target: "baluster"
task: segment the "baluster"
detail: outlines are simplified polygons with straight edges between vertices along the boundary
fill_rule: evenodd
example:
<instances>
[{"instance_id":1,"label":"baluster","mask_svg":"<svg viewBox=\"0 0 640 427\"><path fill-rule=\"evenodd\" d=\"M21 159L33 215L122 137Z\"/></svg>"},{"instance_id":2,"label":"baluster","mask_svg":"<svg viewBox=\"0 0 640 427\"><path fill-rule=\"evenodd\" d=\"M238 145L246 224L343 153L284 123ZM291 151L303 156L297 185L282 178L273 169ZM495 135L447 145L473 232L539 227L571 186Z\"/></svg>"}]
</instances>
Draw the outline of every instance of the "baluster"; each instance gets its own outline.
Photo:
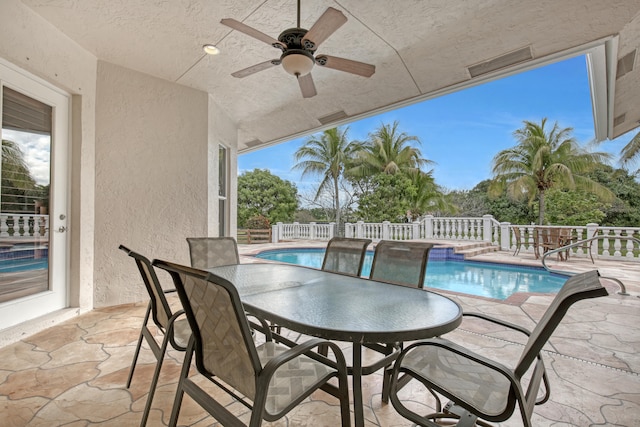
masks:
<instances>
[{"instance_id":1,"label":"baluster","mask_svg":"<svg viewBox=\"0 0 640 427\"><path fill-rule=\"evenodd\" d=\"M634 247L634 242L631 240L626 240L626 257L629 258L634 258L634 251L633 253ZM632 237L633 235L633 230L631 229L626 229L628 230L625 230L627 238L628 237Z\"/></svg>"},{"instance_id":2,"label":"baluster","mask_svg":"<svg viewBox=\"0 0 640 427\"><path fill-rule=\"evenodd\" d=\"M615 231L614 229L614 238L615 236L614 245L614 257L621 257L621 238L620 240L621 231L620 229L616 229Z\"/></svg>"},{"instance_id":3,"label":"baluster","mask_svg":"<svg viewBox=\"0 0 640 427\"><path fill-rule=\"evenodd\" d=\"M8 231L9 227L7 223L9 216L5 215L1 215L0 218L0 236L3 237L8 237L9 235Z\"/></svg>"},{"instance_id":4,"label":"baluster","mask_svg":"<svg viewBox=\"0 0 640 427\"><path fill-rule=\"evenodd\" d=\"M602 240L603 244L602 245L603 250L602 255L604 257L610 257L611 255L609 251L609 249L610 243L609 238L606 238ZM610 230L603 230L602 235L605 236L609 236L610 234Z\"/></svg>"},{"instance_id":5,"label":"baluster","mask_svg":"<svg viewBox=\"0 0 640 427\"><path fill-rule=\"evenodd\" d=\"M586 239L587 234L588 234L586 229L576 229L577 237L577 241L581 241ZM582 246L578 246L577 248L574 248L575 254L579 256L586 255L586 254ZM597 241L594 241L593 244L597 246Z\"/></svg>"}]
</instances>

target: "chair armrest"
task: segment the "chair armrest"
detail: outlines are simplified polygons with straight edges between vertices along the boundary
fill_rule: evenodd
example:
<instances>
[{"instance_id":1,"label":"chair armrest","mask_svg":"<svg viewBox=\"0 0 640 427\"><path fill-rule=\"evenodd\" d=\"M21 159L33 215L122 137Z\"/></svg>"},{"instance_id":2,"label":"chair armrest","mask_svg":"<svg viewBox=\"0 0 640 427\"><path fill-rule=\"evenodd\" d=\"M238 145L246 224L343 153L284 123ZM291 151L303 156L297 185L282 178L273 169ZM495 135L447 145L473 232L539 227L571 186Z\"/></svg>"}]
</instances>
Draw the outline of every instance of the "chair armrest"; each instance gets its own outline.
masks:
<instances>
[{"instance_id":1,"label":"chair armrest","mask_svg":"<svg viewBox=\"0 0 640 427\"><path fill-rule=\"evenodd\" d=\"M270 326L267 321L252 314L246 313L247 318L249 321L249 324L251 328L260 332L265 336L265 341L273 341L272 332ZM249 317L256 319L260 323L258 324L249 320Z\"/></svg>"},{"instance_id":2,"label":"chair armrest","mask_svg":"<svg viewBox=\"0 0 640 427\"><path fill-rule=\"evenodd\" d=\"M346 361L342 352L338 345L330 341L317 338L314 338L293 347L268 361L264 366L261 375L265 375L268 379L273 375L280 366L296 357L304 354L339 371L344 371L345 375L347 371ZM321 345L326 345L330 347L336 359L335 362L318 354L310 351L314 348Z\"/></svg>"},{"instance_id":3,"label":"chair armrest","mask_svg":"<svg viewBox=\"0 0 640 427\"><path fill-rule=\"evenodd\" d=\"M464 312L463 315L464 316L479 318L490 322L496 324L518 331L528 336L532 333L527 329L521 326L499 319L480 313L472 312Z\"/></svg>"}]
</instances>

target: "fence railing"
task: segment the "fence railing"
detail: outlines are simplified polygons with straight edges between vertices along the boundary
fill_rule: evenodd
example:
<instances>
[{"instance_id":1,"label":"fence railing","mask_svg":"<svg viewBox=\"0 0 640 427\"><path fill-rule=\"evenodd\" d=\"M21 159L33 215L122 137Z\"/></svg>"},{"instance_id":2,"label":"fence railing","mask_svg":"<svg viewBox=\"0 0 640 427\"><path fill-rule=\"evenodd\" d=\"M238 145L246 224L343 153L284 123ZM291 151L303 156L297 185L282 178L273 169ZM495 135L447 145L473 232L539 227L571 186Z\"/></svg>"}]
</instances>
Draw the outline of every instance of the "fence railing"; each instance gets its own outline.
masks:
<instances>
[{"instance_id":1,"label":"fence railing","mask_svg":"<svg viewBox=\"0 0 640 427\"><path fill-rule=\"evenodd\" d=\"M276 224L272 225L272 242L276 243L285 240L329 240L336 235L335 231L336 227L336 223L320 224L313 222L306 224L295 222L291 224L286 224L279 222Z\"/></svg>"},{"instance_id":2,"label":"fence railing","mask_svg":"<svg viewBox=\"0 0 640 427\"><path fill-rule=\"evenodd\" d=\"M490 215L479 217L435 217L428 215L418 221L410 223L392 223L387 221L380 223L371 223L361 222L345 224L345 237L368 238L374 241L387 240L409 240L422 239L451 241L488 242L504 251L515 251L519 246L520 252L535 254L536 248L535 236L539 227L535 225L513 225L507 222L499 222ZM635 240L625 238L630 235L636 239L640 238L640 227L609 227L591 223L584 226L545 226L544 228L562 228L570 235L573 241L579 241L598 236L604 236L591 248L592 256L605 259L640 261L640 247ZM301 239L316 240L330 240L335 234L335 223L323 224L301 224L297 223L289 224L279 223L273 226L273 242ZM577 257L589 257L588 250L581 246L570 247L570 255ZM514 229L519 230L520 240L518 240Z\"/></svg>"},{"instance_id":3,"label":"fence railing","mask_svg":"<svg viewBox=\"0 0 640 427\"><path fill-rule=\"evenodd\" d=\"M49 215L23 214L14 214L0 213L0 238L21 239L38 238L47 239L49 235Z\"/></svg>"}]
</instances>

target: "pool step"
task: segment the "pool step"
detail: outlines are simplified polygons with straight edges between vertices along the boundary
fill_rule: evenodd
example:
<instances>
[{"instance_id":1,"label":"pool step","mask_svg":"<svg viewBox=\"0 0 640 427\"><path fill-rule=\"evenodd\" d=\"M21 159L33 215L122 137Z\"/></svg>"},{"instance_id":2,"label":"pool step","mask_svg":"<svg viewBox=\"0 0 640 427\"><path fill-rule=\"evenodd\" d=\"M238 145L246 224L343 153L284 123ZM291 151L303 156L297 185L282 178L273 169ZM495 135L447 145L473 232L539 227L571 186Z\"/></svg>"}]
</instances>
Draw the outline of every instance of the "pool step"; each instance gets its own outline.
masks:
<instances>
[{"instance_id":1,"label":"pool step","mask_svg":"<svg viewBox=\"0 0 640 427\"><path fill-rule=\"evenodd\" d=\"M455 247L455 253L464 255L465 258L470 258L475 256L498 251L500 247L495 246L488 242L470 242L466 244L459 245Z\"/></svg>"}]
</instances>

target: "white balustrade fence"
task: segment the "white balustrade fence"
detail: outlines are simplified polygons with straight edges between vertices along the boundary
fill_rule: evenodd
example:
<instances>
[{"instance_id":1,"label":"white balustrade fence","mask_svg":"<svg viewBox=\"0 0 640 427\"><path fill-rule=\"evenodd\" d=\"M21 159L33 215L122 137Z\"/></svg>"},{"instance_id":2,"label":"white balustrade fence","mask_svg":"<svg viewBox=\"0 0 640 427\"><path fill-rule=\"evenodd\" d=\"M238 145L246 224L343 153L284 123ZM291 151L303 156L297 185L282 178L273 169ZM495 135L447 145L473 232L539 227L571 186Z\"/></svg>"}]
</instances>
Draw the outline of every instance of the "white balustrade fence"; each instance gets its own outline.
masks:
<instances>
[{"instance_id":1,"label":"white balustrade fence","mask_svg":"<svg viewBox=\"0 0 640 427\"><path fill-rule=\"evenodd\" d=\"M49 235L49 215L21 214L14 214L0 213L0 238L8 238L15 239L42 238L46 239Z\"/></svg>"},{"instance_id":2,"label":"white balustrade fence","mask_svg":"<svg viewBox=\"0 0 640 427\"><path fill-rule=\"evenodd\" d=\"M302 224L295 222L292 224L286 224L279 222L272 226L272 241L275 243L286 240L329 240L336 235L335 231L336 225L335 223L323 224L318 224L314 222L307 224Z\"/></svg>"},{"instance_id":3,"label":"white balustrade fence","mask_svg":"<svg viewBox=\"0 0 640 427\"><path fill-rule=\"evenodd\" d=\"M481 241L488 242L504 251L515 251L517 244L513 228L519 229L521 237L521 252L535 253L534 237L536 225L513 225L507 222L498 222L490 214L479 217L435 217L428 215L418 221L410 223L391 223L387 221L380 223L345 223L345 237L370 239L376 242L382 240L403 240L426 239L430 240ZM594 258L640 261L640 249L637 242L622 238L628 236L640 238L640 227L609 227L591 223L584 226L550 226L565 229L573 242L581 241L596 235L609 237L594 242L592 248ZM301 239L314 240L330 240L336 233L335 223L325 224L301 224L297 223L289 224L279 223L273 226L273 242ZM589 257L588 248L578 246L570 249L570 255L577 257Z\"/></svg>"}]
</instances>

